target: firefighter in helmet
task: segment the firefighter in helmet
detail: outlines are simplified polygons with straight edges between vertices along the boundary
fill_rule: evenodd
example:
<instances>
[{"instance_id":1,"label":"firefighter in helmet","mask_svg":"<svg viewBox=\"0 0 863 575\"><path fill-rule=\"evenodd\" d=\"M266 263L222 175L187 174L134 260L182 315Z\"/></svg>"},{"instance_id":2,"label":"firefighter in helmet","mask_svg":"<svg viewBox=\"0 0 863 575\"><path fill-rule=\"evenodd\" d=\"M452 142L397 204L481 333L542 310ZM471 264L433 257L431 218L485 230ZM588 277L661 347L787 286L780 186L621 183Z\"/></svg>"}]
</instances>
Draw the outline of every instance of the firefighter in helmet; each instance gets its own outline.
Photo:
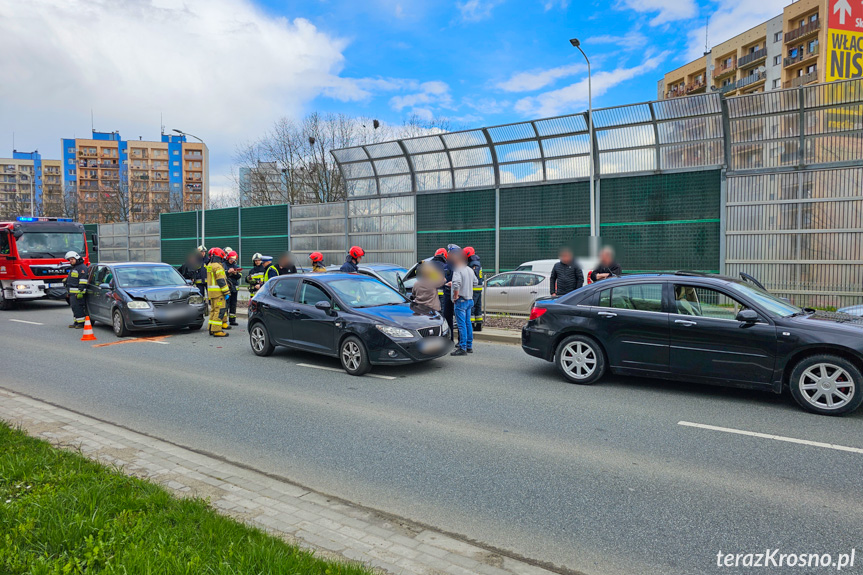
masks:
<instances>
[{"instance_id":1,"label":"firefighter in helmet","mask_svg":"<svg viewBox=\"0 0 863 575\"><path fill-rule=\"evenodd\" d=\"M478 285L473 287L473 295L474 305L471 316L471 320L474 324L474 329L480 329L484 319L482 308L483 274L481 262L473 247L465 247L463 252L467 259L467 264L473 271L478 281Z\"/></svg>"},{"instance_id":2,"label":"firefighter in helmet","mask_svg":"<svg viewBox=\"0 0 863 575\"><path fill-rule=\"evenodd\" d=\"M229 326L238 326L236 313L238 288L242 277L242 268L238 262L238 256L237 252L233 250L227 253L227 258L225 266L226 270L226 276L230 291L230 298L228 302L228 312Z\"/></svg>"},{"instance_id":3,"label":"firefighter in helmet","mask_svg":"<svg viewBox=\"0 0 863 575\"><path fill-rule=\"evenodd\" d=\"M358 246L352 246L349 251L344 262L340 268L340 271L346 273L358 273L358 265L365 254L363 249Z\"/></svg>"},{"instance_id":4,"label":"firefighter in helmet","mask_svg":"<svg viewBox=\"0 0 863 575\"><path fill-rule=\"evenodd\" d=\"M263 256L259 253L255 253L252 258L253 262L253 267L245 278L249 288L250 296L253 296L261 286L263 282L264 273L266 268L263 261Z\"/></svg>"},{"instance_id":5,"label":"firefighter in helmet","mask_svg":"<svg viewBox=\"0 0 863 575\"><path fill-rule=\"evenodd\" d=\"M322 253L318 252L313 252L308 256L312 264L312 272L326 272L327 270L323 263L324 258Z\"/></svg>"},{"instance_id":6,"label":"firefighter in helmet","mask_svg":"<svg viewBox=\"0 0 863 575\"><path fill-rule=\"evenodd\" d=\"M231 298L230 290L223 265L226 255L222 248L212 248L209 252L209 262L207 266L207 292L210 306L209 329L210 335L216 337L225 337L229 335L224 329L228 327L226 303Z\"/></svg>"},{"instance_id":7,"label":"firefighter in helmet","mask_svg":"<svg viewBox=\"0 0 863 575\"><path fill-rule=\"evenodd\" d=\"M65 282L69 297L69 301L73 314L73 323L68 326L69 328L84 329L85 321L87 315L85 297L87 290L89 271L82 258L76 251L68 251L65 255L65 259L69 262L70 268Z\"/></svg>"}]
</instances>

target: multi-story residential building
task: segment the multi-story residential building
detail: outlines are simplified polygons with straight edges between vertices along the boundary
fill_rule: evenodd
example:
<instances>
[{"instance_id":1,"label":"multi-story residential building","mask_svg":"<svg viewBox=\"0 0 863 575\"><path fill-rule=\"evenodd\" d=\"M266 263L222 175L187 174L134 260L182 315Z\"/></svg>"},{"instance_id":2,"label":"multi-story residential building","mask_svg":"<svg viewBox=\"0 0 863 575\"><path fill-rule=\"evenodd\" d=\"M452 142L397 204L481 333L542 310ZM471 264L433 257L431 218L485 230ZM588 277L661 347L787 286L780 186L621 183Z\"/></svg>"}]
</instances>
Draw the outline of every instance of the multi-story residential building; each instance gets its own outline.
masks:
<instances>
[{"instance_id":1,"label":"multi-story residential building","mask_svg":"<svg viewBox=\"0 0 863 575\"><path fill-rule=\"evenodd\" d=\"M824 81L827 61L826 45L828 0L800 0L785 7L783 13L715 46L703 56L665 74L658 84L658 98L665 99L716 90L729 96L793 87Z\"/></svg>"},{"instance_id":2,"label":"multi-story residential building","mask_svg":"<svg viewBox=\"0 0 863 575\"><path fill-rule=\"evenodd\" d=\"M156 219L160 213L201 209L203 195L208 185L208 150L204 144L186 141L185 136L162 134L161 141L123 140L117 132L106 133L93 131L91 138L62 139L64 183L77 197L77 216L80 222L103 223L117 221L144 221Z\"/></svg>"},{"instance_id":3,"label":"multi-story residential building","mask_svg":"<svg viewBox=\"0 0 863 575\"><path fill-rule=\"evenodd\" d=\"M62 187L61 176L62 164L60 160L44 160L39 152L19 152L15 149L11 159L0 158L0 216L8 217L22 215L62 215Z\"/></svg>"}]
</instances>

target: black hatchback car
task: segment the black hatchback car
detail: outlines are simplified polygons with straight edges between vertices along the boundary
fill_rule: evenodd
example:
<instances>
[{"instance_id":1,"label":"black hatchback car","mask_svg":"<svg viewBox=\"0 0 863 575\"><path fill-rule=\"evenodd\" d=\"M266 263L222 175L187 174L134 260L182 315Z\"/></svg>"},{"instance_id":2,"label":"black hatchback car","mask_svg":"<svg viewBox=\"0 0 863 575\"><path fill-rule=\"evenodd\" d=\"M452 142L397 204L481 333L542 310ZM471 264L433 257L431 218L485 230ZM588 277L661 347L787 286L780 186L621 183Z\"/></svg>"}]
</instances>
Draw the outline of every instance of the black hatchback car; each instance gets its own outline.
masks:
<instances>
[{"instance_id":1,"label":"black hatchback car","mask_svg":"<svg viewBox=\"0 0 863 575\"><path fill-rule=\"evenodd\" d=\"M409 302L398 291L372 277L356 274L332 273L283 275L272 279L250 300L248 323L251 348L256 355L269 356L277 345L337 357L348 374L361 375L369 371L372 365L403 364L426 361L446 355L452 348L446 323L438 312Z\"/></svg>"},{"instance_id":2,"label":"black hatchback car","mask_svg":"<svg viewBox=\"0 0 863 575\"><path fill-rule=\"evenodd\" d=\"M562 375L572 383L593 384L607 371L619 374L668 378L694 382L761 389L781 393L787 386L797 403L808 411L831 416L853 412L863 401L863 319L848 315L799 308L749 282L713 275L680 272L676 274L627 276L593 283L561 298L537 301L522 332L522 348L529 354L555 363Z\"/></svg>"},{"instance_id":3,"label":"black hatchback car","mask_svg":"<svg viewBox=\"0 0 863 575\"><path fill-rule=\"evenodd\" d=\"M92 320L111 325L115 334L119 337L127 336L130 331L138 331L171 328L189 328L196 331L203 326L206 305L198 289L190 285L172 266L162 263L129 263L99 264L91 266L86 301L88 312Z\"/></svg>"}]
</instances>

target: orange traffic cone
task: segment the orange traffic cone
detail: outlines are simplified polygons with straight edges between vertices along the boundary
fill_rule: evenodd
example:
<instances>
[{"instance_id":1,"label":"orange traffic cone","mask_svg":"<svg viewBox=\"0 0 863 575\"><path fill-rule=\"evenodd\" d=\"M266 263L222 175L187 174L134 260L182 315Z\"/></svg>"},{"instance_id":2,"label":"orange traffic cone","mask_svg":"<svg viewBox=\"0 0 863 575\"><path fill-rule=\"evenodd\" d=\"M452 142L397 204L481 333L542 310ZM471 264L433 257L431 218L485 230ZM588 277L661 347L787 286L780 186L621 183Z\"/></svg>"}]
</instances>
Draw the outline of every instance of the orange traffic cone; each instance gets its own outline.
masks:
<instances>
[{"instance_id":1,"label":"orange traffic cone","mask_svg":"<svg viewBox=\"0 0 863 575\"><path fill-rule=\"evenodd\" d=\"M96 341L97 339L94 335L90 318L86 316L84 329L81 341Z\"/></svg>"}]
</instances>

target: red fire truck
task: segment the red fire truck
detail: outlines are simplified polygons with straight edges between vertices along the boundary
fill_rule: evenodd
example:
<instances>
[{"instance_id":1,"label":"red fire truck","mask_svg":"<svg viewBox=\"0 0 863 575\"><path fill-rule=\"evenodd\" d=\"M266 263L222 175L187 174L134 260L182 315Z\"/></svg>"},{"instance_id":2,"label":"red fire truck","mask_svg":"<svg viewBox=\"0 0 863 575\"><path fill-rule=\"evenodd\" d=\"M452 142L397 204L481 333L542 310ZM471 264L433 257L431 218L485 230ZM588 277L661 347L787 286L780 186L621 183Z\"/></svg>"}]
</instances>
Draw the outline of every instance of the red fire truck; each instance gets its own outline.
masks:
<instances>
[{"instance_id":1,"label":"red fire truck","mask_svg":"<svg viewBox=\"0 0 863 575\"><path fill-rule=\"evenodd\" d=\"M18 300L30 300L38 298L64 299L67 294L64 283L69 267L64 255L69 251L75 251L81 254L86 264L90 263L85 231L83 225L67 218L18 217L16 221L0 222L0 310L11 310Z\"/></svg>"}]
</instances>

